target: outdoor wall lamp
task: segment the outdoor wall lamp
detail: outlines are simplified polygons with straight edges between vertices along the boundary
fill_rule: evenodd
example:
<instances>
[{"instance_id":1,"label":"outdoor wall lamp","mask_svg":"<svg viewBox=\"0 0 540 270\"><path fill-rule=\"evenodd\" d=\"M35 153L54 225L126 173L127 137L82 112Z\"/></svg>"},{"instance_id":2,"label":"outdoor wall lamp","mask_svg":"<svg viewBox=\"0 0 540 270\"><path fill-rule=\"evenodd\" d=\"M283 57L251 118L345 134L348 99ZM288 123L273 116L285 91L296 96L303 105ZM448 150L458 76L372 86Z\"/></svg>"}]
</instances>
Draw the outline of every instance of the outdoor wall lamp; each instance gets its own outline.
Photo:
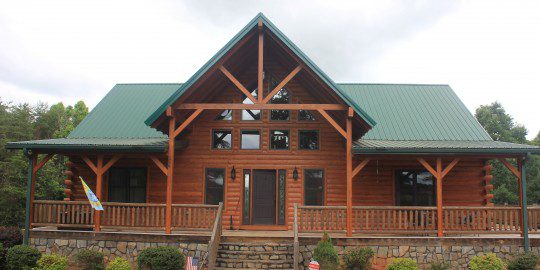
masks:
<instances>
[{"instance_id":1,"label":"outdoor wall lamp","mask_svg":"<svg viewBox=\"0 0 540 270\"><path fill-rule=\"evenodd\" d=\"M296 165L293 171L293 178L296 182L297 181L299 176L298 173L298 172Z\"/></svg>"},{"instance_id":2,"label":"outdoor wall lamp","mask_svg":"<svg viewBox=\"0 0 540 270\"><path fill-rule=\"evenodd\" d=\"M236 171L234 165L231 170L230 178L234 181L234 180L236 177Z\"/></svg>"}]
</instances>

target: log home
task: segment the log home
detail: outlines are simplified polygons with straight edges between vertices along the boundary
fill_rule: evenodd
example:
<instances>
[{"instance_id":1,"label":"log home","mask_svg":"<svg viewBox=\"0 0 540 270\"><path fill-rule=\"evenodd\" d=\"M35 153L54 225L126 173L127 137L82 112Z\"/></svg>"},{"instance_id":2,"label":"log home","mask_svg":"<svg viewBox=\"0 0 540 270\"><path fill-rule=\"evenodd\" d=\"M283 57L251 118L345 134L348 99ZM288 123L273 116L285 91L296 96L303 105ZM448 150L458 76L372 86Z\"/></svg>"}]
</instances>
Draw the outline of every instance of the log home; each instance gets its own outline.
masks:
<instances>
[{"instance_id":1,"label":"log home","mask_svg":"<svg viewBox=\"0 0 540 270\"><path fill-rule=\"evenodd\" d=\"M67 138L9 143L8 148L23 149L29 158L27 234L40 228L62 228L64 232L75 230L92 230L97 234L113 231L129 233L139 231L176 235L205 231L211 234L209 254L224 232L290 231L296 244L299 235L326 231L340 233L345 237L395 234L439 237L464 234L505 233L522 235L528 248L528 232L538 232L540 223L537 209L526 208L524 163L528 155L540 153L539 147L493 141L448 85L336 83L328 76L263 15L259 14L185 83L159 84L117 84ZM53 154L67 157L65 201L34 200L36 173ZM494 206L489 160L500 159L516 177L516 185L520 185L521 206ZM89 206L78 176L84 178L104 206L104 211L95 212Z\"/></svg>"}]
</instances>

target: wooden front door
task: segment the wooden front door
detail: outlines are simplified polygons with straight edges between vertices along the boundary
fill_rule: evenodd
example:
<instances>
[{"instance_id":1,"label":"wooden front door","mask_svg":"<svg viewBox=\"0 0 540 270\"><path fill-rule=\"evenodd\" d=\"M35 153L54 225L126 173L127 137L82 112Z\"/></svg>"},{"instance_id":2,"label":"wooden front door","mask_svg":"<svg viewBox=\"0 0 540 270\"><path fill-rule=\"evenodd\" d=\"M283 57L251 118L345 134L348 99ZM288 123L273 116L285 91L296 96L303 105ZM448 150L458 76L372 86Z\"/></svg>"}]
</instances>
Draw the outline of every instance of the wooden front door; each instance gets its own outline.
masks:
<instances>
[{"instance_id":1,"label":"wooden front door","mask_svg":"<svg viewBox=\"0 0 540 270\"><path fill-rule=\"evenodd\" d=\"M257 224L272 225L276 224L276 170L253 170L253 175L252 208L252 224Z\"/></svg>"}]
</instances>

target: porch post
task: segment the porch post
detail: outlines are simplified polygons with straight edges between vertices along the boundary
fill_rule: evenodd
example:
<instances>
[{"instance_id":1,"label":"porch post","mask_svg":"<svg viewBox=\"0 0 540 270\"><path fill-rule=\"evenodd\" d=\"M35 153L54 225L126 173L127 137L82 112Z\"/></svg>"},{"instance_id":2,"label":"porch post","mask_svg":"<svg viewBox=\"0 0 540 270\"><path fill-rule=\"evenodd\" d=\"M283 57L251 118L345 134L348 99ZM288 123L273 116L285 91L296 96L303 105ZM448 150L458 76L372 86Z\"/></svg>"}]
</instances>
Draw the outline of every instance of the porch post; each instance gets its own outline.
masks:
<instances>
[{"instance_id":1,"label":"porch post","mask_svg":"<svg viewBox=\"0 0 540 270\"><path fill-rule=\"evenodd\" d=\"M352 118L355 112L350 108L349 108L347 117L346 122L346 171L347 181L347 191L346 195L347 201L347 235L348 237L352 236Z\"/></svg>"},{"instance_id":2,"label":"porch post","mask_svg":"<svg viewBox=\"0 0 540 270\"><path fill-rule=\"evenodd\" d=\"M102 191L103 169L103 155L98 155L97 159L96 186L96 194L97 197L101 202L102 198ZM95 216L94 223L95 231L98 232L101 230L101 212L103 211L95 211Z\"/></svg>"},{"instance_id":3,"label":"porch post","mask_svg":"<svg viewBox=\"0 0 540 270\"><path fill-rule=\"evenodd\" d=\"M519 163L521 175L520 183L521 185L520 190L521 206L522 216L521 220L523 240L524 250L525 252L529 251L529 247L528 226L528 214L527 210L526 187L526 173L525 164L527 160L526 157Z\"/></svg>"},{"instance_id":4,"label":"porch post","mask_svg":"<svg viewBox=\"0 0 540 270\"><path fill-rule=\"evenodd\" d=\"M437 184L436 182L437 195L436 193L437 205L437 233L438 237L442 237L443 235L443 202L442 183L443 179L442 172L442 160L439 156L439 158L437 158L437 165L436 169L437 171L436 178Z\"/></svg>"},{"instance_id":5,"label":"porch post","mask_svg":"<svg viewBox=\"0 0 540 270\"><path fill-rule=\"evenodd\" d=\"M23 245L28 245L29 241L31 222L31 207L33 202L33 198L35 186L35 179L34 166L36 162L36 157L32 154L31 150L23 149L24 153L28 158L28 164L27 187L26 205L25 218L25 228L23 240Z\"/></svg>"},{"instance_id":6,"label":"porch post","mask_svg":"<svg viewBox=\"0 0 540 270\"><path fill-rule=\"evenodd\" d=\"M166 201L165 224L165 230L167 234L171 234L172 214L172 188L173 182L174 160L175 138L175 126L176 120L171 108L169 108L167 112L169 117L168 152L167 182L166 189Z\"/></svg>"}]
</instances>

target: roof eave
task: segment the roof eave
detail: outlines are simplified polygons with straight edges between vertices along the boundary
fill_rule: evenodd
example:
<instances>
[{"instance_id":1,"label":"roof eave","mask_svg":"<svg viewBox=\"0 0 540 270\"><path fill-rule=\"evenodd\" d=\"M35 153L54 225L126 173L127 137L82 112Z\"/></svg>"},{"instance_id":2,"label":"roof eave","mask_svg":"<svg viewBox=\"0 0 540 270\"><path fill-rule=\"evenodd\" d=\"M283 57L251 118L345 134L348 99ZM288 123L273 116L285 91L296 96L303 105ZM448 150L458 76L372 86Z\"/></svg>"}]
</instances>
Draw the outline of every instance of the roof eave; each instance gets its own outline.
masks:
<instances>
[{"instance_id":1,"label":"roof eave","mask_svg":"<svg viewBox=\"0 0 540 270\"><path fill-rule=\"evenodd\" d=\"M404 155L418 154L433 155L437 154L440 155L449 155L462 154L466 155L483 154L506 155L522 155L531 154L540 155L540 149L519 149L505 148L491 149L469 148L433 148L429 149L407 148L383 148L371 149L353 148L353 154L357 155L368 154L379 155L383 154Z\"/></svg>"},{"instance_id":2,"label":"roof eave","mask_svg":"<svg viewBox=\"0 0 540 270\"><path fill-rule=\"evenodd\" d=\"M111 152L165 152L168 146L164 145L132 146L117 145L119 146L107 145L65 145L43 144L34 144L12 143L8 143L5 148L11 150L30 149L35 150L56 152L57 151L71 151L84 150L88 151Z\"/></svg>"}]
</instances>

